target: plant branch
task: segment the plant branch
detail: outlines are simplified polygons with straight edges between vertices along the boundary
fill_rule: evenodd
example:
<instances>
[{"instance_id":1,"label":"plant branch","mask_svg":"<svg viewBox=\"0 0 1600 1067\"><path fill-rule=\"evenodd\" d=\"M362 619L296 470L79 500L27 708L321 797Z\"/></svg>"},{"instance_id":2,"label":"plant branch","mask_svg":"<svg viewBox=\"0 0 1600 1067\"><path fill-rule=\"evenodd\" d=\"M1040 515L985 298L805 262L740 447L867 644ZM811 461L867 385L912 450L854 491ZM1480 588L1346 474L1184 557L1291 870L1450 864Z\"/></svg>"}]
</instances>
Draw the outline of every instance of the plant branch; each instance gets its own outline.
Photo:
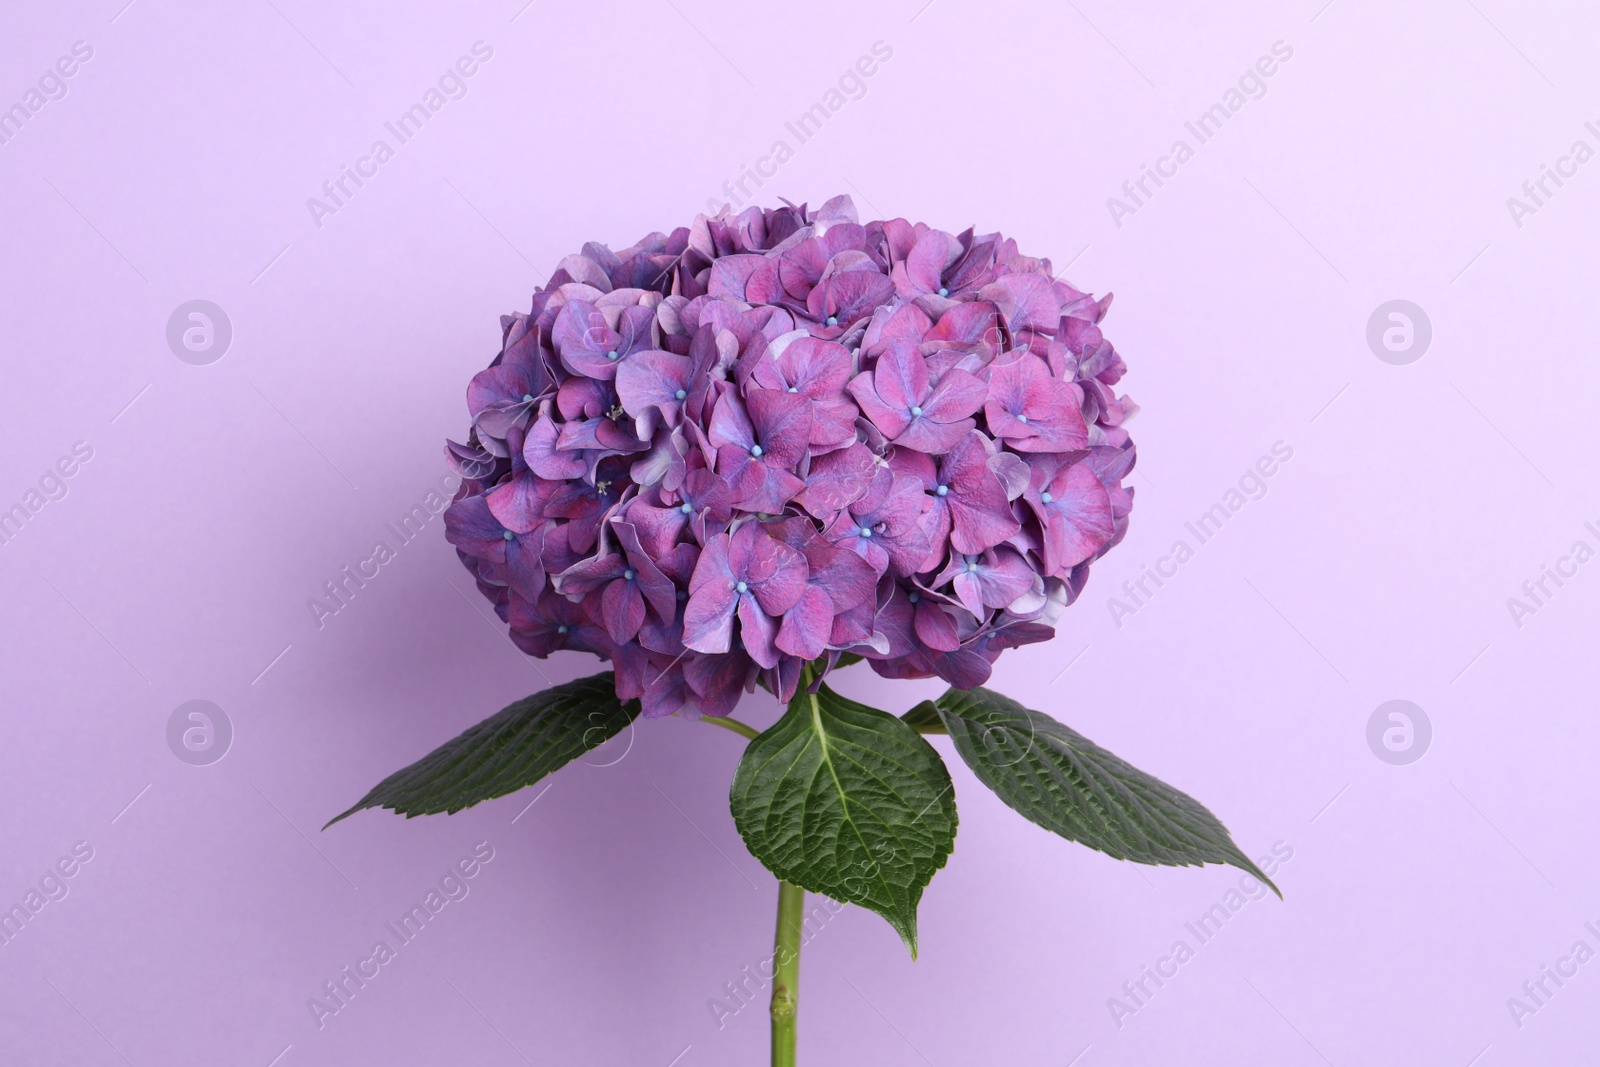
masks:
<instances>
[{"instance_id":1,"label":"plant branch","mask_svg":"<svg viewBox=\"0 0 1600 1067\"><path fill-rule=\"evenodd\" d=\"M796 1063L797 1003L802 925L804 917L804 890L786 881L780 881L775 941L773 989L770 1005L771 1025L771 1067L793 1067Z\"/></svg>"},{"instance_id":2,"label":"plant branch","mask_svg":"<svg viewBox=\"0 0 1600 1067\"><path fill-rule=\"evenodd\" d=\"M752 740L759 736L759 731L740 721L727 716L703 716L701 720L705 723L718 726Z\"/></svg>"}]
</instances>

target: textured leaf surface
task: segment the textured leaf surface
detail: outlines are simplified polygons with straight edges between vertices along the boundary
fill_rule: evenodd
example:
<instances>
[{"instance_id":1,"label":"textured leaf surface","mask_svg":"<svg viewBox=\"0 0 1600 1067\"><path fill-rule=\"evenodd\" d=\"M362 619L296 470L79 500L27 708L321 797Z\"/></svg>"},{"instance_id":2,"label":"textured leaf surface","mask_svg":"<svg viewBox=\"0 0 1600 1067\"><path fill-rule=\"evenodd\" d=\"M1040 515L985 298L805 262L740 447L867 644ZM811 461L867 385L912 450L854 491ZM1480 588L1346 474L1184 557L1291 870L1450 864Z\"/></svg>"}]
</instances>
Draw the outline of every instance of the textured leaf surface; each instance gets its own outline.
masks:
<instances>
[{"instance_id":1,"label":"textured leaf surface","mask_svg":"<svg viewBox=\"0 0 1600 1067\"><path fill-rule=\"evenodd\" d=\"M980 687L967 690L950 689L934 703L959 753L980 780L1012 808L1044 828L1117 858L1146 864L1178 866L1224 863L1248 872L1278 892L1276 886L1237 848L1223 824L1197 800L1134 767L1046 714L1031 710L1000 694Z\"/></svg>"},{"instance_id":2,"label":"textured leaf surface","mask_svg":"<svg viewBox=\"0 0 1600 1067\"><path fill-rule=\"evenodd\" d=\"M518 701L459 735L422 759L384 779L357 804L328 822L329 826L365 808L385 807L407 816L455 812L487 800L511 793L535 782L601 744L629 725L639 712L638 701L622 705L615 694L611 671L556 686Z\"/></svg>"},{"instance_id":3,"label":"textured leaf surface","mask_svg":"<svg viewBox=\"0 0 1600 1067\"><path fill-rule=\"evenodd\" d=\"M910 709L901 716L902 721L922 734L946 734L947 730L937 707L933 701L923 701Z\"/></svg>"},{"instance_id":4,"label":"textured leaf surface","mask_svg":"<svg viewBox=\"0 0 1600 1067\"><path fill-rule=\"evenodd\" d=\"M916 909L923 890L952 851L957 822L952 783L939 754L913 729L894 716L843 698L824 685L815 696L801 689L781 720L750 743L735 774L730 800L735 822L752 854L781 879L839 901L858 904L881 914L899 933L914 958L917 951Z\"/></svg>"}]
</instances>

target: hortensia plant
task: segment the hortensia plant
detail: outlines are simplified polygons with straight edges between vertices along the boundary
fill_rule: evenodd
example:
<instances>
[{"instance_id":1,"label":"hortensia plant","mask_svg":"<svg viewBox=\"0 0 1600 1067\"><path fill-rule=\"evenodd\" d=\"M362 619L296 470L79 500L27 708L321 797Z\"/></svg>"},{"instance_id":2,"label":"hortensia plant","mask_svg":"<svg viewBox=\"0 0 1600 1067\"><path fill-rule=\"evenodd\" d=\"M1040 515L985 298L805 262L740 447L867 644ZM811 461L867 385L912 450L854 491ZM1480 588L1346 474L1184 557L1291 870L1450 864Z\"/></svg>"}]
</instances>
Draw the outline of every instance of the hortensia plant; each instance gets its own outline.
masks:
<instances>
[{"instance_id":1,"label":"hortensia plant","mask_svg":"<svg viewBox=\"0 0 1600 1067\"><path fill-rule=\"evenodd\" d=\"M615 252L595 242L563 260L528 312L504 318L501 352L468 386L471 433L446 451L463 484L445 515L448 540L523 652L541 658L561 649L593 653L613 669L520 700L380 783L343 816L380 805L408 816L457 811L528 786L621 731L639 716L697 718L749 738L729 793L733 818L750 851L779 879L771 1009L773 1064L794 1063L799 949L805 891L869 908L886 919L916 956L918 899L952 850L958 820L950 775L926 734L946 734L977 779L1035 824L1116 858L1149 864L1230 863L1266 881L1209 810L1046 715L983 687L1003 650L1049 639L1097 560L1124 536L1134 492L1122 484L1136 461L1125 423L1135 406L1114 390L1126 366L1099 326L1110 304L1075 289L1001 235L954 234L898 219L861 224L847 196L823 204L718 214ZM885 678L943 678L950 690L898 717L838 695L827 676L861 660ZM759 684L788 707L764 733L729 716Z\"/></svg>"}]
</instances>

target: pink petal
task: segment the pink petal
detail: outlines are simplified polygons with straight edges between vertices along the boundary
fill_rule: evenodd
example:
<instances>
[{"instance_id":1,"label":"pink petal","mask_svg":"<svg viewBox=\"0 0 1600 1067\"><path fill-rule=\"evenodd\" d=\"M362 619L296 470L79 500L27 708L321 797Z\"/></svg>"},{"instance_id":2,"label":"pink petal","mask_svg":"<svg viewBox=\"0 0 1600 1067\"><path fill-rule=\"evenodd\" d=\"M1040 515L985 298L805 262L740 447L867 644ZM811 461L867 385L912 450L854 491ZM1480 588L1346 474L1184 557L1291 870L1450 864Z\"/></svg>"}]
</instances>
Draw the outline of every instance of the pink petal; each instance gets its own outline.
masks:
<instances>
[{"instance_id":1,"label":"pink petal","mask_svg":"<svg viewBox=\"0 0 1600 1067\"><path fill-rule=\"evenodd\" d=\"M616 580L607 585L601 597L602 617L608 633L615 642L622 644L629 642L636 636L645 616L644 600L637 587L629 581Z\"/></svg>"},{"instance_id":2,"label":"pink petal","mask_svg":"<svg viewBox=\"0 0 1600 1067\"><path fill-rule=\"evenodd\" d=\"M834 613L833 605L828 595L820 589L813 587L805 590L802 596L784 615L783 621L774 643L782 651L806 660L816 660L823 652L831 635Z\"/></svg>"},{"instance_id":3,"label":"pink petal","mask_svg":"<svg viewBox=\"0 0 1600 1067\"><path fill-rule=\"evenodd\" d=\"M740 624L740 638L745 650L754 661L764 669L776 666L780 654L774 643L778 628L778 621L764 612L753 596L740 596L738 607L738 616Z\"/></svg>"},{"instance_id":4,"label":"pink petal","mask_svg":"<svg viewBox=\"0 0 1600 1067\"><path fill-rule=\"evenodd\" d=\"M877 396L884 404L906 413L912 407L920 404L928 392L928 373L926 361L920 352L910 343L898 342L891 345L879 359L872 376Z\"/></svg>"},{"instance_id":5,"label":"pink petal","mask_svg":"<svg viewBox=\"0 0 1600 1067\"><path fill-rule=\"evenodd\" d=\"M918 639L927 647L947 652L952 651L960 646L959 632L954 619L924 594L917 604L914 617L914 628Z\"/></svg>"}]
</instances>

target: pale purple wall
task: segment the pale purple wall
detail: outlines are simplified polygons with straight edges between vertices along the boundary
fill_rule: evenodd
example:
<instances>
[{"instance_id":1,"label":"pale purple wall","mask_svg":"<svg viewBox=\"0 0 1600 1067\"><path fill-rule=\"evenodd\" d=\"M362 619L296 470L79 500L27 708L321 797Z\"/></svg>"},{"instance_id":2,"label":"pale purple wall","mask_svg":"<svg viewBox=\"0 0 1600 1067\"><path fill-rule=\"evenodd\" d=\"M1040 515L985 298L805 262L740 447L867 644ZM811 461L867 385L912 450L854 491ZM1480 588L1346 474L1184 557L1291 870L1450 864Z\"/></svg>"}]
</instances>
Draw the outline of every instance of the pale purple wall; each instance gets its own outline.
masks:
<instances>
[{"instance_id":1,"label":"pale purple wall","mask_svg":"<svg viewBox=\"0 0 1600 1067\"><path fill-rule=\"evenodd\" d=\"M74 0L0 12L0 106L10 106L80 40L94 53L1 149L0 509L16 503L80 441L93 455L0 551L0 902L16 901L81 840L94 854L0 953L0 1062L45 1065L567 1063L697 1067L760 1062L767 1039L759 1007L715 1026L707 1001L768 951L775 890L734 832L725 799L739 739L690 722L653 722L561 774L533 808L518 794L446 820L365 813L323 835L317 828L382 776L531 689L595 669L575 655L535 667L499 637L435 522L320 630L305 604L443 475L440 441L465 429L464 383L494 353L499 325L566 252L681 224L779 138L796 150L763 194L813 202L849 192L863 211L1012 234L1081 287L1118 294L1107 330L1128 358L1141 460L1132 528L1049 643L1006 655L993 683L1203 799L1255 856L1285 841L1284 900L1252 901L1204 946L1184 928L1237 884L1236 871L1131 868L1057 839L1016 818L956 764L962 823L954 856L924 897L920 963L875 915L847 908L805 950L802 1062L963 1065L1171 1063L1541 1065L1594 1059L1600 963L1588 962L1518 1027L1506 1002L1580 940L1600 951L1593 798L1599 561L1514 620L1506 602L1580 540L1600 549L1595 410L1597 161L1516 219L1506 201L1581 140L1600 150L1595 11L1573 2L1142 4L738 4L734 2L362 4ZM458 900L319 1031L305 1003L480 840L494 850ZM338 213L314 223L305 202L385 128L480 39L494 56ZM196 698L221 706L235 730L224 760L191 767L167 747L168 717ZM168 316L192 298L214 301L233 324L225 358L196 367L168 349ZM1426 758L1396 767L1368 750L1368 717L1394 698L1420 705L1433 728ZM1424 308L1434 337L1423 359L1393 366L1368 348L1368 318L1394 298ZM880 39L894 55L808 144L785 129ZM1204 546L1184 530L1280 440L1294 455ZM1281 40L1294 53L1205 145L1185 128ZM1183 537L1195 558L1118 627L1106 600ZM1119 1029L1106 1002L1182 938L1195 955ZM1114 221L1106 201L1184 138L1195 155L1134 212ZM898 712L939 687L885 682L857 667L839 681L848 694ZM776 709L752 697L741 714L765 724Z\"/></svg>"}]
</instances>

